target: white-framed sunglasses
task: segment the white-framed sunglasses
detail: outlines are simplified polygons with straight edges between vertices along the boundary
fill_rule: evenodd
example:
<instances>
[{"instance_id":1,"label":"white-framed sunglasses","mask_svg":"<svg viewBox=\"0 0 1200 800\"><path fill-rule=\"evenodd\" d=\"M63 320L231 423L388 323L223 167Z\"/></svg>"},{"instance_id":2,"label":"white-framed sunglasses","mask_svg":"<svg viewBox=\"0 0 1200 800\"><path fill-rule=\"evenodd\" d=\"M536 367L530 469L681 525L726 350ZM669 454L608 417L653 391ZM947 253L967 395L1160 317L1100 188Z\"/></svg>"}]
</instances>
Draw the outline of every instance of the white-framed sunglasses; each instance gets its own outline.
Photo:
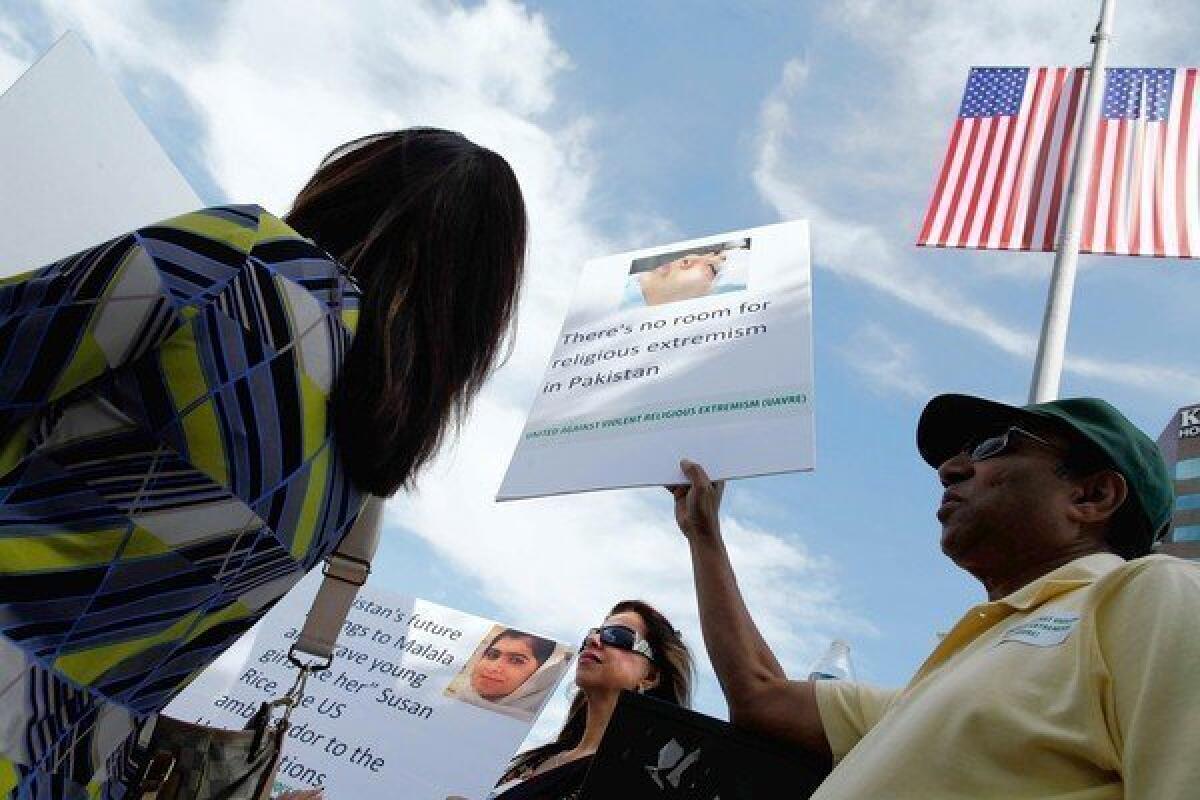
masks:
<instances>
[{"instance_id":1,"label":"white-framed sunglasses","mask_svg":"<svg viewBox=\"0 0 1200 800\"><path fill-rule=\"evenodd\" d=\"M653 662L654 658L653 650L649 643L634 630L628 626L614 624L591 628L586 632L584 639L584 646L592 635L597 635L599 640L602 644L636 653Z\"/></svg>"}]
</instances>

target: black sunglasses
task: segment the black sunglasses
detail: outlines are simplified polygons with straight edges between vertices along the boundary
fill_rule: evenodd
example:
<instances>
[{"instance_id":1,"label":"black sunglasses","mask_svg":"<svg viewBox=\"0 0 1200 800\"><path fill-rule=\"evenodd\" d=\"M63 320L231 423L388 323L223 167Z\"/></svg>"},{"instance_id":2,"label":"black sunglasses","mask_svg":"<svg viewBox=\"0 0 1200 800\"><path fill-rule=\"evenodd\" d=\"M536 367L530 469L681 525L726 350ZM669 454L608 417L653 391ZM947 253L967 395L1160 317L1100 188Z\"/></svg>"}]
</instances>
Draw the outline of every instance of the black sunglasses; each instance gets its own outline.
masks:
<instances>
[{"instance_id":1,"label":"black sunglasses","mask_svg":"<svg viewBox=\"0 0 1200 800\"><path fill-rule=\"evenodd\" d=\"M584 638L583 646L586 647L588 639L593 635L597 635L599 641L604 645L636 653L652 661L654 660L653 650L648 642L630 627L622 625L606 625L589 629Z\"/></svg>"},{"instance_id":2,"label":"black sunglasses","mask_svg":"<svg viewBox=\"0 0 1200 800\"><path fill-rule=\"evenodd\" d=\"M984 438L974 438L966 442L959 452L966 454L973 463L1001 455L1011 450L1014 435L1021 437L1040 445L1057 453L1065 455L1065 449L1037 435L1017 426L1011 426L1002 433Z\"/></svg>"}]
</instances>

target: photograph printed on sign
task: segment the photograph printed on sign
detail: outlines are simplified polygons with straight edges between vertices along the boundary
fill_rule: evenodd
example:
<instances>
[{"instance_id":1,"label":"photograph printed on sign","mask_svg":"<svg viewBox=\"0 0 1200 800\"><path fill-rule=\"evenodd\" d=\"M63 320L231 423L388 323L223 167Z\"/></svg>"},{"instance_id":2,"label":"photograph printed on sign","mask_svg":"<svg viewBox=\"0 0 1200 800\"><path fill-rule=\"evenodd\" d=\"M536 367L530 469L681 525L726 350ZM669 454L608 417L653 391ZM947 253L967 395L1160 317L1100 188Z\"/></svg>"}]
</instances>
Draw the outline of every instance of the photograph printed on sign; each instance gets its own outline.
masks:
<instances>
[{"instance_id":1,"label":"photograph printed on sign","mask_svg":"<svg viewBox=\"0 0 1200 800\"><path fill-rule=\"evenodd\" d=\"M741 256L748 255L752 240L745 238L693 247L661 254L632 259L621 306L625 309L666 304L711 295L746 289L749 259Z\"/></svg>"},{"instance_id":2,"label":"photograph printed on sign","mask_svg":"<svg viewBox=\"0 0 1200 800\"><path fill-rule=\"evenodd\" d=\"M446 696L491 711L530 722L544 703L548 695L558 683L572 656L571 650L554 641L518 630L496 625L483 638L468 661L445 690Z\"/></svg>"}]
</instances>

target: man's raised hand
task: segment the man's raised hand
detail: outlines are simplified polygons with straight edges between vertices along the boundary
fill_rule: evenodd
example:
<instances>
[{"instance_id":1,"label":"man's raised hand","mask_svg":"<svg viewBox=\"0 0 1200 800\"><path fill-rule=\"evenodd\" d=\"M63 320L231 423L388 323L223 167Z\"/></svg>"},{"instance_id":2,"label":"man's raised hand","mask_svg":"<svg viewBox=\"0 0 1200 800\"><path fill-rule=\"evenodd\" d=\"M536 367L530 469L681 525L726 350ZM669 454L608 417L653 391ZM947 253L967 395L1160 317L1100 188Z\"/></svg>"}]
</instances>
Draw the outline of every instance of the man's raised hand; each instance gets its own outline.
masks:
<instances>
[{"instance_id":1,"label":"man's raised hand","mask_svg":"<svg viewBox=\"0 0 1200 800\"><path fill-rule=\"evenodd\" d=\"M690 539L697 536L714 536L719 534L719 511L724 488L724 481L712 482L702 466L684 458L680 463L681 470L691 483L682 485L670 485L665 488L674 496L676 521L681 531Z\"/></svg>"}]
</instances>

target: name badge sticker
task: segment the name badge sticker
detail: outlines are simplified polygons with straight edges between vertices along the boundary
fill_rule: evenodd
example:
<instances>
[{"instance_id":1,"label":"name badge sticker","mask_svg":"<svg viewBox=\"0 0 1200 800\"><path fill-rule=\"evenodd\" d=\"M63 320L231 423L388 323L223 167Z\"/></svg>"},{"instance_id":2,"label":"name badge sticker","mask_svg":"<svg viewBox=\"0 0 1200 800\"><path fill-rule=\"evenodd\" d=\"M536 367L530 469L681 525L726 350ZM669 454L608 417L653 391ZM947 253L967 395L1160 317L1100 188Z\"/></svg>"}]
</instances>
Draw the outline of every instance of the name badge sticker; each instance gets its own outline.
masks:
<instances>
[{"instance_id":1,"label":"name badge sticker","mask_svg":"<svg viewBox=\"0 0 1200 800\"><path fill-rule=\"evenodd\" d=\"M1062 644L1076 626L1080 618L1079 614L1045 614L1019 624L1005 631L998 643L1017 642L1040 647L1050 647Z\"/></svg>"}]
</instances>

